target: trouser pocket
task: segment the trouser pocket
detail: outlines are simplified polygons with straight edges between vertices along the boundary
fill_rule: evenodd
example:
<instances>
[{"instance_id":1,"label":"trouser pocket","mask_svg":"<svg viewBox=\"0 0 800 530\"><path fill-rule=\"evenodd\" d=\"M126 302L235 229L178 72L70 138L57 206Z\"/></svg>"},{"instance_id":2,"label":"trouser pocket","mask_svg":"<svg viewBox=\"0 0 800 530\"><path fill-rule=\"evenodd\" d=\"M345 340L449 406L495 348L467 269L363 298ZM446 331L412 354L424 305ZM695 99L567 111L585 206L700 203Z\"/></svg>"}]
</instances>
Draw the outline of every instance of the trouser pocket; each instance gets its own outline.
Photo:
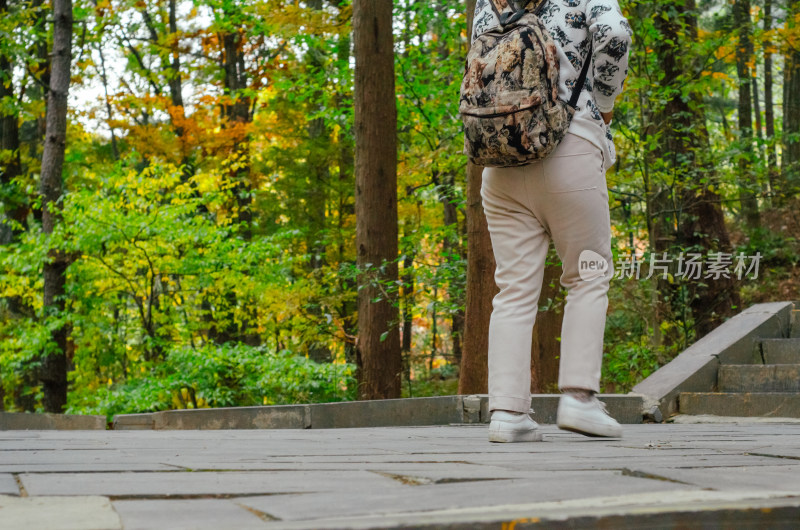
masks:
<instances>
[{"instance_id":1,"label":"trouser pocket","mask_svg":"<svg viewBox=\"0 0 800 530\"><path fill-rule=\"evenodd\" d=\"M579 152L572 153L560 151L558 156L549 157L543 161L543 165L546 190L551 193L559 193L584 190L597 189L603 176L603 159L601 151L587 141L589 149L581 143L577 145Z\"/></svg>"}]
</instances>

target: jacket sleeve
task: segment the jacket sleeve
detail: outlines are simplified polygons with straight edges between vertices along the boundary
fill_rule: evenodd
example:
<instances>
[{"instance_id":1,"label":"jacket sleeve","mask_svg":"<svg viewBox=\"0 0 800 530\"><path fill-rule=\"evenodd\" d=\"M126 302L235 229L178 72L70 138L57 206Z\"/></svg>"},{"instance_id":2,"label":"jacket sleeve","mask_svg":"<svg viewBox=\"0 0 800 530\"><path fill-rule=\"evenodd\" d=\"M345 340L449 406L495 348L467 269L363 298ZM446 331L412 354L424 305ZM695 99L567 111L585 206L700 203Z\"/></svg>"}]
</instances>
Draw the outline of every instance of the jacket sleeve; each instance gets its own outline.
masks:
<instances>
[{"instance_id":1,"label":"jacket sleeve","mask_svg":"<svg viewBox=\"0 0 800 530\"><path fill-rule=\"evenodd\" d=\"M621 92L628 73L628 58L632 35L631 27L622 13L617 0L589 0L586 7L586 14L588 29L593 38L593 67L592 71L594 99L600 112L609 112L613 110L615 99Z\"/></svg>"}]
</instances>

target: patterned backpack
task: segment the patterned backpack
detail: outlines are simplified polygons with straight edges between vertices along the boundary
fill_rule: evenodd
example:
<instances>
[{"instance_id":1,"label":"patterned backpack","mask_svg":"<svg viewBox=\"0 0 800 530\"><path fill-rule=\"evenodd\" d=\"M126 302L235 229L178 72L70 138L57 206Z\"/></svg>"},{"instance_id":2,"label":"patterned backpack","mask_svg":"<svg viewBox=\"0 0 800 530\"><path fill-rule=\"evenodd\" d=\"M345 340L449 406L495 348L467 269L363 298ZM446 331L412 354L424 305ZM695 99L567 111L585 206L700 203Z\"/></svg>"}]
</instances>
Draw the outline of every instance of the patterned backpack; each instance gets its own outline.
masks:
<instances>
[{"instance_id":1,"label":"patterned backpack","mask_svg":"<svg viewBox=\"0 0 800 530\"><path fill-rule=\"evenodd\" d=\"M487 167L509 167L529 164L552 153L566 134L588 71L591 55L586 60L568 104L558 99L559 63L555 42L538 14L547 0L525 0L525 7L516 11L509 0L489 0L501 24L481 34L473 43L467 57L465 71L461 86L459 111L464 124L465 136L464 152L474 164Z\"/></svg>"}]
</instances>

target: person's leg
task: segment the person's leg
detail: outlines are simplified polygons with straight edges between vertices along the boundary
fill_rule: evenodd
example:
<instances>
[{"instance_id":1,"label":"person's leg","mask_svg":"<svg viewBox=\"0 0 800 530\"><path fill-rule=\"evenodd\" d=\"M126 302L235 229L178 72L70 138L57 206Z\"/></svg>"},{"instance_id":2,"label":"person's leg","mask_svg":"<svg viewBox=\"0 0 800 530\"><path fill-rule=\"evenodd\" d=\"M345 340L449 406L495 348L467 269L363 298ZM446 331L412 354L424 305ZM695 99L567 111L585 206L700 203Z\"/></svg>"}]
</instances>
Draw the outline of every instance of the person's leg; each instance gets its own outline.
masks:
<instances>
[{"instance_id":1,"label":"person's leg","mask_svg":"<svg viewBox=\"0 0 800 530\"><path fill-rule=\"evenodd\" d=\"M600 378L609 284L613 271L608 195L601 151L587 140L568 133L560 148L544 161L544 176L534 196L537 213L546 223L563 265L561 284L567 289L560 348L559 389L575 388L598 392Z\"/></svg>"},{"instance_id":2,"label":"person's leg","mask_svg":"<svg viewBox=\"0 0 800 530\"><path fill-rule=\"evenodd\" d=\"M549 239L545 230L529 209L526 192L526 180L541 178L541 162L519 168L486 168L483 173L481 194L496 263L495 280L500 292L494 297L489 332L488 360L489 368L489 411L498 410L526 413L530 410L530 373L532 330L536 315Z\"/></svg>"},{"instance_id":3,"label":"person's leg","mask_svg":"<svg viewBox=\"0 0 800 530\"><path fill-rule=\"evenodd\" d=\"M610 223L607 191L601 151L588 141L569 134L563 144L544 164L545 178L535 196L537 214L547 225L563 265L561 283L568 291L562 327L559 387L564 393L560 399L557 414L557 424L560 428L591 436L621 437L622 427L606 412L605 405L593 395L599 390L609 282L613 274L613 260L610 244Z\"/></svg>"}]
</instances>

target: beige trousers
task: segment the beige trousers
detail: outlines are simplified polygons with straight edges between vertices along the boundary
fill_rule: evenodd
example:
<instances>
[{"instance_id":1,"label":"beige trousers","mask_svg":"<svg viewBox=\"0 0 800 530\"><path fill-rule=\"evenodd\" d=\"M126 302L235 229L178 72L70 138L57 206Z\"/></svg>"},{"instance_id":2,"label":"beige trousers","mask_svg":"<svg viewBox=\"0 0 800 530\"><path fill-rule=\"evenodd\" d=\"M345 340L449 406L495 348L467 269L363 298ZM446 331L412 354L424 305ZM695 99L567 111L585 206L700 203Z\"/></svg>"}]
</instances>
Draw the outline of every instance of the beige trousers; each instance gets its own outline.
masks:
<instances>
[{"instance_id":1,"label":"beige trousers","mask_svg":"<svg viewBox=\"0 0 800 530\"><path fill-rule=\"evenodd\" d=\"M537 312L549 242L551 238L564 267L560 282L567 290L560 344L559 388L582 388L599 392L604 332L608 302L607 294L613 269L610 241L610 221L607 190L602 151L587 140L570 133L547 159L526 166L510 168L484 168L481 193L496 263L495 280L500 290L494 298L489 333L489 408L528 412L531 402L530 387L532 331Z\"/></svg>"}]
</instances>

